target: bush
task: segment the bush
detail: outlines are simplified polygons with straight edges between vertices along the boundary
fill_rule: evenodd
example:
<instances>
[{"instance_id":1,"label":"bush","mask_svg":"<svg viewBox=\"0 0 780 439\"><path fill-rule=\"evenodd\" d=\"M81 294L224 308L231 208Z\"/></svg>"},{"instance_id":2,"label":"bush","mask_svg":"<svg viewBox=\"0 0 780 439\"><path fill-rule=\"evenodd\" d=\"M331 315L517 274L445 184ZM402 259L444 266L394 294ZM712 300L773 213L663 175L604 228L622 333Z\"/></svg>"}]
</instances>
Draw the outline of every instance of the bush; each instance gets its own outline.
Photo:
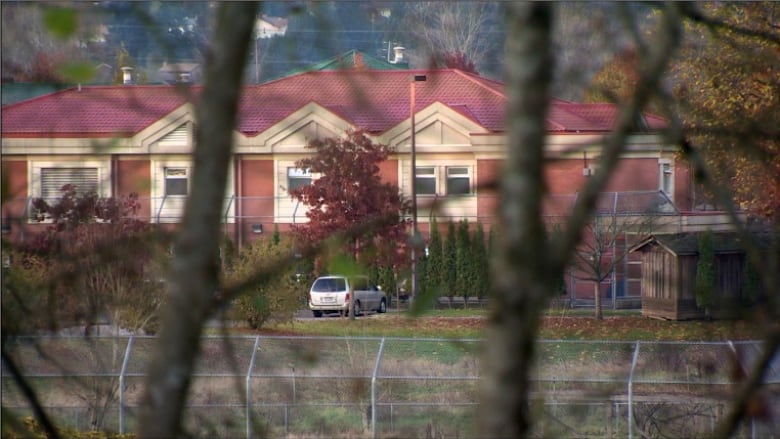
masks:
<instances>
[{"instance_id":1,"label":"bush","mask_svg":"<svg viewBox=\"0 0 780 439\"><path fill-rule=\"evenodd\" d=\"M44 439L49 437L43 427L34 418L30 417L20 419L10 416L7 420L5 412L2 427L2 439L28 439L32 438L39 439ZM134 439L136 434L121 434L103 431L81 431L70 429L57 428L57 432L60 438L65 439Z\"/></svg>"},{"instance_id":2,"label":"bush","mask_svg":"<svg viewBox=\"0 0 780 439\"><path fill-rule=\"evenodd\" d=\"M294 264L285 269L277 270L266 280L249 281L260 269L293 256L293 244L290 238L275 239L268 238L256 241L243 248L233 263L224 267L223 278L225 283L231 285L244 284L240 296L233 302L233 312L236 317L246 321L254 330L271 320L282 322L292 321L294 314L304 304L308 287L309 275L296 276L296 271L299 267Z\"/></svg>"},{"instance_id":3,"label":"bush","mask_svg":"<svg viewBox=\"0 0 780 439\"><path fill-rule=\"evenodd\" d=\"M10 258L10 266L2 268L2 332L8 335L29 334L52 325L56 322L51 317L47 304L48 278L48 271L46 261L42 258L35 256L27 256L9 249L8 254Z\"/></svg>"}]
</instances>

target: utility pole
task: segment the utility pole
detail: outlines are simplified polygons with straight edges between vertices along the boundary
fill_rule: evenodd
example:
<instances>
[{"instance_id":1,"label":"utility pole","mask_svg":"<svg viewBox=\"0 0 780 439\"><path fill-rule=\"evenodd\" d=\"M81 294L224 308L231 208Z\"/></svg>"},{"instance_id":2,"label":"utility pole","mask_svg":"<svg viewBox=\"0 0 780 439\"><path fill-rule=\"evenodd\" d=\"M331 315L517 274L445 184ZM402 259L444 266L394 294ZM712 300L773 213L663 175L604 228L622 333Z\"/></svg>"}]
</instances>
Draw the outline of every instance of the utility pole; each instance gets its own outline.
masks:
<instances>
[{"instance_id":1,"label":"utility pole","mask_svg":"<svg viewBox=\"0 0 780 439\"><path fill-rule=\"evenodd\" d=\"M412 209L411 270L412 268L411 291L411 300L413 301L417 298L418 288L417 255L417 247L420 240L418 228L416 177L416 138L415 129L416 91L416 83L427 81L427 76L422 74L413 76L410 82L410 107L411 129L411 187Z\"/></svg>"}]
</instances>

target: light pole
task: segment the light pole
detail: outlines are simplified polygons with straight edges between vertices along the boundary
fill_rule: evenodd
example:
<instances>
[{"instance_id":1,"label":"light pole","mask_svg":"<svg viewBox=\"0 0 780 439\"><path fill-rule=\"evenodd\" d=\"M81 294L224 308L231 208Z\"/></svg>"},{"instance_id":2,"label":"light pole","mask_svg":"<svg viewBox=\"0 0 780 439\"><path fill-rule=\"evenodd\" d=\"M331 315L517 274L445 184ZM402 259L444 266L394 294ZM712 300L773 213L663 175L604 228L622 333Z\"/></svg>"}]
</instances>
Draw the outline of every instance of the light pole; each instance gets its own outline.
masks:
<instances>
[{"instance_id":1,"label":"light pole","mask_svg":"<svg viewBox=\"0 0 780 439\"><path fill-rule=\"evenodd\" d=\"M427 80L426 75L414 75L410 83L410 108L411 130L411 187L412 209L412 227L411 266L412 270L411 289L411 300L413 301L417 298L418 280L416 252L416 247L418 246L419 234L417 220L417 201L416 178L416 154L415 125L416 82L423 82Z\"/></svg>"}]
</instances>

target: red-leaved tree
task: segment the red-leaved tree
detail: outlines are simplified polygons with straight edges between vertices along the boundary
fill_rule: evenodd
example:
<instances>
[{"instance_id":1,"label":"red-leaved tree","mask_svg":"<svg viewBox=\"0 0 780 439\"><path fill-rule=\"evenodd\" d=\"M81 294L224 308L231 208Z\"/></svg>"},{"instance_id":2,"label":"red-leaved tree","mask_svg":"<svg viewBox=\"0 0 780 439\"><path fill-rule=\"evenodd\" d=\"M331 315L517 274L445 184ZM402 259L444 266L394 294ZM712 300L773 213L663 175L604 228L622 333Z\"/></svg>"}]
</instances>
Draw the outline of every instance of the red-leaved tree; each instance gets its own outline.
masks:
<instances>
[{"instance_id":1,"label":"red-leaved tree","mask_svg":"<svg viewBox=\"0 0 780 439\"><path fill-rule=\"evenodd\" d=\"M42 303L55 313L49 321L55 325L86 324L87 331L91 324L107 317L115 324L132 331L155 331L155 313L162 300L162 268L164 240L153 238L150 224L137 218L136 214L140 206L137 195L118 198L100 198L93 192L78 194L74 185L64 185L61 197L54 204L42 199L35 199L32 203L37 220L51 222L46 230L38 234L21 251L22 264L34 260L42 260L47 268L45 276L49 285Z\"/></svg>"},{"instance_id":2,"label":"red-leaved tree","mask_svg":"<svg viewBox=\"0 0 780 439\"><path fill-rule=\"evenodd\" d=\"M361 131L348 131L345 137L311 141L307 147L315 151L314 156L300 160L295 164L301 169L309 169L313 175L318 175L311 184L290 191L294 197L310 208L307 214L310 223L296 227L296 234L304 243L315 244L340 233L346 234L344 251L363 263L398 267L406 264L407 234L407 215L410 211L409 203L403 199L397 186L381 180L379 164L387 159L392 152L390 146L374 143Z\"/></svg>"}]
</instances>

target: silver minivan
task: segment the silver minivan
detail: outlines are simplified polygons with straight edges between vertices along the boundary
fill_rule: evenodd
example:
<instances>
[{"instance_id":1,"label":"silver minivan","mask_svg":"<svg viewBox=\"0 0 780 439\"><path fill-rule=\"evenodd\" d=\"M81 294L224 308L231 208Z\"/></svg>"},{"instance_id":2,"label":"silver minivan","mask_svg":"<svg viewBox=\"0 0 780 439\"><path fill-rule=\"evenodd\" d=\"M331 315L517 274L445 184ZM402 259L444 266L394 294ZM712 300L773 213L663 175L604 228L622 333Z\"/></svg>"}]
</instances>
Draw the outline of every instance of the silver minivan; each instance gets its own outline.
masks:
<instances>
[{"instance_id":1,"label":"silver minivan","mask_svg":"<svg viewBox=\"0 0 780 439\"><path fill-rule=\"evenodd\" d=\"M315 317L320 317L326 312L337 312L348 316L351 298L349 291L353 291L355 300L354 311L356 316L361 314L363 310L374 310L379 313L387 312L388 301L385 293L365 276L352 276L330 275L317 278L312 285L309 296L309 307Z\"/></svg>"}]
</instances>

